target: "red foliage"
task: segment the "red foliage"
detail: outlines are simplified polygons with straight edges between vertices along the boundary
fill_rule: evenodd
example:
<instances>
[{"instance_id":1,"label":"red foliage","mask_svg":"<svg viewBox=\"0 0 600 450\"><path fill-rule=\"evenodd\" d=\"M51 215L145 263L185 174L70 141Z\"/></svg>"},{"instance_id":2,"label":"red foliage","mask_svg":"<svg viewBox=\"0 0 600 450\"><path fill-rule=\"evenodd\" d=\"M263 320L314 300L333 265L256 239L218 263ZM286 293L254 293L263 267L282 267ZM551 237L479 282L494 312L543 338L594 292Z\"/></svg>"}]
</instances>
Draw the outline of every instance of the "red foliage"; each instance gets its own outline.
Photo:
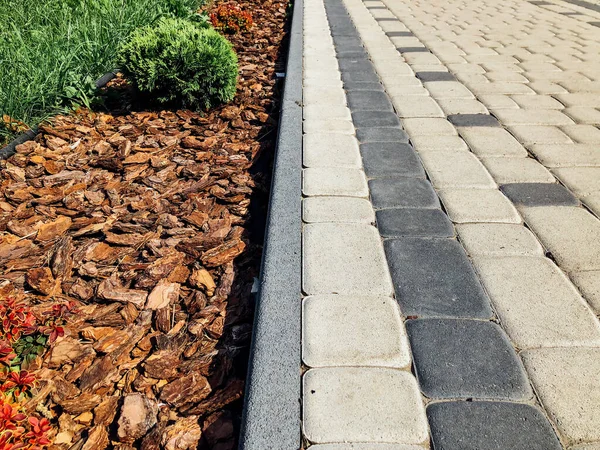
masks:
<instances>
[{"instance_id":1,"label":"red foliage","mask_svg":"<svg viewBox=\"0 0 600 450\"><path fill-rule=\"evenodd\" d=\"M246 31L254 24L251 16L248 12L244 11L238 6L232 3L223 3L216 7L210 14L210 19L213 26L224 33L229 34L234 34L241 31Z\"/></svg>"},{"instance_id":2,"label":"red foliage","mask_svg":"<svg viewBox=\"0 0 600 450\"><path fill-rule=\"evenodd\" d=\"M13 391L13 396L18 397L22 394L26 394L34 387L35 377L26 370L22 370L19 372L11 372L8 374L7 379L0 388L0 390L5 391Z\"/></svg>"},{"instance_id":3,"label":"red foliage","mask_svg":"<svg viewBox=\"0 0 600 450\"><path fill-rule=\"evenodd\" d=\"M15 342L23 335L33 334L37 329L35 317L26 305L18 301L14 298L10 297L0 303L0 319L1 323L0 332L0 339L7 340L10 342Z\"/></svg>"}]
</instances>

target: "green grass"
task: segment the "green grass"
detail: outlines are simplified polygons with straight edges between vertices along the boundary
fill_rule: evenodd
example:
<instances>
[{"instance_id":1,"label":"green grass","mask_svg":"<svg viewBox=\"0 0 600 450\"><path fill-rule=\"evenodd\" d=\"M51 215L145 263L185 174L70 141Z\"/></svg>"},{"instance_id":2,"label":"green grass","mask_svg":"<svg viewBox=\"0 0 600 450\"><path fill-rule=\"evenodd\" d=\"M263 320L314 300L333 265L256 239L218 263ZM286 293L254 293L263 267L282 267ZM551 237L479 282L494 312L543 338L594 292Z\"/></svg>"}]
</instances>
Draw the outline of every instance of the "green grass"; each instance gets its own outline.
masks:
<instances>
[{"instance_id":1,"label":"green grass","mask_svg":"<svg viewBox=\"0 0 600 450\"><path fill-rule=\"evenodd\" d=\"M119 45L135 28L152 23L162 16L185 17L200 6L203 0L0 0L0 116L5 114L32 126L76 103L85 104L93 97L94 81L104 74L116 68ZM0 123L0 142L9 140L12 134Z\"/></svg>"}]
</instances>

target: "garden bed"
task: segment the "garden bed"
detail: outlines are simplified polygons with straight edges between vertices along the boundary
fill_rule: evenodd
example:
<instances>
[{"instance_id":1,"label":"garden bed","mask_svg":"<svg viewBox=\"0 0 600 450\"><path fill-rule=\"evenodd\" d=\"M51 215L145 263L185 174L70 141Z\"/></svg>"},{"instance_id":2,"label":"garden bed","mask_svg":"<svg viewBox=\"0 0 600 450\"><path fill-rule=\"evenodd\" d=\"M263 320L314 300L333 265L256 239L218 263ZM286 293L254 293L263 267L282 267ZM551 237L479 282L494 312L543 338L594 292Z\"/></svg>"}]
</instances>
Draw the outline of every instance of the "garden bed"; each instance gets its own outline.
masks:
<instances>
[{"instance_id":1,"label":"garden bed","mask_svg":"<svg viewBox=\"0 0 600 450\"><path fill-rule=\"evenodd\" d=\"M252 289L259 271L271 158L275 146L280 96L275 73L282 65L286 2L249 0L239 5L252 13L257 24L248 31L230 37L239 58L240 72L237 95L232 103L201 114L188 111L128 111L128 89L121 78L110 82L107 95L119 92L118 112L93 112L84 109L40 126L36 139L17 146L15 155L0 164L0 297L13 298L36 317L36 325L23 330L28 337L49 336L50 349L22 364L37 380L19 403L27 415L48 419L52 428L46 433L54 449L232 449L236 447L253 316Z\"/></svg>"}]
</instances>

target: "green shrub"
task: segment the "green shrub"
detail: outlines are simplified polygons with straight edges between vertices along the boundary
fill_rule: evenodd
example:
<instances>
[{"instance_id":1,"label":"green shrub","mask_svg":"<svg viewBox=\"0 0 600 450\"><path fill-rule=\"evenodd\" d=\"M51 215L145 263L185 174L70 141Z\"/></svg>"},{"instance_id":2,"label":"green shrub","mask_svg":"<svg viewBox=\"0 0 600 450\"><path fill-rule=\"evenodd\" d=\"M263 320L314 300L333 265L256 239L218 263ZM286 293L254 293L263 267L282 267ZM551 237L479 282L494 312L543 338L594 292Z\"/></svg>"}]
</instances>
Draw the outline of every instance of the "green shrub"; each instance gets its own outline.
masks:
<instances>
[{"instance_id":1,"label":"green shrub","mask_svg":"<svg viewBox=\"0 0 600 450\"><path fill-rule=\"evenodd\" d=\"M204 24L181 19L163 18L156 25L144 27L134 31L128 40L121 49L122 69L136 88L141 92L150 94L160 103L176 104L189 108L208 108L231 101L235 94L238 69L236 56L231 44L215 30Z\"/></svg>"}]
</instances>

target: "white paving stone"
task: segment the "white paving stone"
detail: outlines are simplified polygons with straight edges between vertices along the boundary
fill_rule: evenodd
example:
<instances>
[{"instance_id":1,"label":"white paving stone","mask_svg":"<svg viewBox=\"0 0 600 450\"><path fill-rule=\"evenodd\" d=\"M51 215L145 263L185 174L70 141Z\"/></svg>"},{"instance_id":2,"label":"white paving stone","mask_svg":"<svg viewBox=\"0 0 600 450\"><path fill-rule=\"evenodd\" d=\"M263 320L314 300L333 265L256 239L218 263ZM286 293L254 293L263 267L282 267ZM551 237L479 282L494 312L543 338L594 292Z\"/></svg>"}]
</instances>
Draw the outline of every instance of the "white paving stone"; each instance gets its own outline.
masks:
<instances>
[{"instance_id":1,"label":"white paving stone","mask_svg":"<svg viewBox=\"0 0 600 450\"><path fill-rule=\"evenodd\" d=\"M523 183L542 182L551 183L555 182L555 178L545 167L535 160L531 158L511 158L503 157L491 158L482 158L482 162L490 173L496 182L500 184L511 183Z\"/></svg>"},{"instance_id":2,"label":"white paving stone","mask_svg":"<svg viewBox=\"0 0 600 450\"><path fill-rule=\"evenodd\" d=\"M410 352L407 338L401 318L397 302L390 297L376 297L336 295L309 296L303 300L303 323L302 352L304 363L310 367L343 366L372 366L404 368L410 366Z\"/></svg>"},{"instance_id":3,"label":"white paving stone","mask_svg":"<svg viewBox=\"0 0 600 450\"><path fill-rule=\"evenodd\" d=\"M424 166L434 186L439 189L452 188L464 188L493 189L497 186L488 172L478 159L472 153L466 152L427 152L420 155Z\"/></svg>"},{"instance_id":4,"label":"white paving stone","mask_svg":"<svg viewBox=\"0 0 600 450\"><path fill-rule=\"evenodd\" d=\"M405 95L403 96L398 96L391 94L391 100L398 114L402 118L408 118L415 117L413 118L426 117L445 117L444 113L434 100L430 97L414 96Z\"/></svg>"},{"instance_id":5,"label":"white paving stone","mask_svg":"<svg viewBox=\"0 0 600 450\"><path fill-rule=\"evenodd\" d=\"M575 194L582 197L596 192L600 192L600 167L567 167L563 168L557 168L553 170L553 172L561 182Z\"/></svg>"},{"instance_id":6,"label":"white paving stone","mask_svg":"<svg viewBox=\"0 0 600 450\"><path fill-rule=\"evenodd\" d=\"M304 119L313 120L321 120L327 118L343 119L347 120L351 120L351 114L349 108L346 106L339 106L332 105L327 107L326 109L321 106L317 105L313 105L311 106L304 106L303 111Z\"/></svg>"},{"instance_id":7,"label":"white paving stone","mask_svg":"<svg viewBox=\"0 0 600 450\"><path fill-rule=\"evenodd\" d=\"M570 440L575 442L588 441L595 441L600 439L600 429L598 422L600 415L600 389L598 389L598 380L600 380L600 348L571 348L569 349L546 349L530 350L522 353L523 360L535 389L550 417L562 434Z\"/></svg>"},{"instance_id":8,"label":"white paving stone","mask_svg":"<svg viewBox=\"0 0 600 450\"><path fill-rule=\"evenodd\" d=\"M315 443L352 442L369 442L419 444L424 443L428 438L428 429L423 405L416 381L409 372L385 368L362 368L346 367L310 369L303 377L303 383L305 395L303 405L303 425L305 437Z\"/></svg>"},{"instance_id":9,"label":"white paving stone","mask_svg":"<svg viewBox=\"0 0 600 450\"><path fill-rule=\"evenodd\" d=\"M543 144L557 144L572 143L571 139L557 127L538 125L514 125L509 127L512 134L522 143L526 145Z\"/></svg>"},{"instance_id":10,"label":"white paving stone","mask_svg":"<svg viewBox=\"0 0 600 450\"><path fill-rule=\"evenodd\" d=\"M304 135L303 140L303 165L306 167L331 167L362 168L362 163L358 143L355 137L350 135L322 134L313 133Z\"/></svg>"},{"instance_id":11,"label":"white paving stone","mask_svg":"<svg viewBox=\"0 0 600 450\"><path fill-rule=\"evenodd\" d=\"M587 304L566 276L549 260L545 258L519 257L476 257L473 261L503 326L517 347L522 349L544 347L589 346L600 346L600 325Z\"/></svg>"},{"instance_id":12,"label":"white paving stone","mask_svg":"<svg viewBox=\"0 0 600 450\"><path fill-rule=\"evenodd\" d=\"M600 152L597 145L581 144L546 144L544 145L534 145L530 147L533 154L547 167L564 167L587 166L600 166Z\"/></svg>"},{"instance_id":13,"label":"white paving stone","mask_svg":"<svg viewBox=\"0 0 600 450\"><path fill-rule=\"evenodd\" d=\"M342 196L361 197L366 198L369 194L366 177L363 171L358 169L328 167L326 168L309 168L303 170L302 189L303 194L307 196Z\"/></svg>"},{"instance_id":14,"label":"white paving stone","mask_svg":"<svg viewBox=\"0 0 600 450\"><path fill-rule=\"evenodd\" d=\"M596 313L596 314L600 314L600 271L591 271L587 272L578 272L570 274L573 282Z\"/></svg>"},{"instance_id":15,"label":"white paving stone","mask_svg":"<svg viewBox=\"0 0 600 450\"><path fill-rule=\"evenodd\" d=\"M479 156L496 156L519 157L523 157L527 156L527 152L523 146L512 136L504 129L497 127L461 127L459 133L466 142L473 152Z\"/></svg>"},{"instance_id":16,"label":"white paving stone","mask_svg":"<svg viewBox=\"0 0 600 450\"><path fill-rule=\"evenodd\" d=\"M439 135L435 136L415 136L410 138L410 140L415 149L420 153L429 152L454 152L463 151L468 153L469 149L463 139L457 136L445 135Z\"/></svg>"},{"instance_id":17,"label":"white paving stone","mask_svg":"<svg viewBox=\"0 0 600 450\"><path fill-rule=\"evenodd\" d=\"M457 231L461 242L469 254L473 256L544 256L544 249L531 231L521 225L511 224L483 223L477 224L463 224L457 225Z\"/></svg>"},{"instance_id":18,"label":"white paving stone","mask_svg":"<svg viewBox=\"0 0 600 450\"><path fill-rule=\"evenodd\" d=\"M375 222L375 214L370 201L361 198L347 197L309 197L302 200L302 217L305 222L309 223L332 222L363 223L370 224Z\"/></svg>"},{"instance_id":19,"label":"white paving stone","mask_svg":"<svg viewBox=\"0 0 600 450\"><path fill-rule=\"evenodd\" d=\"M387 265L378 231L374 226L362 224L323 223L304 225L303 242L303 289L307 295L327 294L383 295L387 296L392 295L393 290Z\"/></svg>"},{"instance_id":20,"label":"white paving stone","mask_svg":"<svg viewBox=\"0 0 600 450\"><path fill-rule=\"evenodd\" d=\"M350 120L325 118L319 119L308 118L303 121L303 129L306 134L317 133L323 133L344 134L353 135L355 131L353 124Z\"/></svg>"},{"instance_id":21,"label":"white paving stone","mask_svg":"<svg viewBox=\"0 0 600 450\"><path fill-rule=\"evenodd\" d=\"M379 444L357 443L339 443L337 444L332 444L312 445L309 449L318 450L425 450L423 446L396 444ZM596 450L591 448L586 450Z\"/></svg>"},{"instance_id":22,"label":"white paving stone","mask_svg":"<svg viewBox=\"0 0 600 450\"><path fill-rule=\"evenodd\" d=\"M532 207L522 208L521 212L525 221L541 241L544 246L550 251L561 267L567 271L577 271L596 270L600 269L600 221L585 209L577 207L557 206L548 206L546 207Z\"/></svg>"},{"instance_id":23,"label":"white paving stone","mask_svg":"<svg viewBox=\"0 0 600 450\"><path fill-rule=\"evenodd\" d=\"M485 222L510 223L520 223L521 219L517 211L510 201L498 190L494 189L446 189L439 192L440 197L446 209L451 220L456 223Z\"/></svg>"}]
</instances>

